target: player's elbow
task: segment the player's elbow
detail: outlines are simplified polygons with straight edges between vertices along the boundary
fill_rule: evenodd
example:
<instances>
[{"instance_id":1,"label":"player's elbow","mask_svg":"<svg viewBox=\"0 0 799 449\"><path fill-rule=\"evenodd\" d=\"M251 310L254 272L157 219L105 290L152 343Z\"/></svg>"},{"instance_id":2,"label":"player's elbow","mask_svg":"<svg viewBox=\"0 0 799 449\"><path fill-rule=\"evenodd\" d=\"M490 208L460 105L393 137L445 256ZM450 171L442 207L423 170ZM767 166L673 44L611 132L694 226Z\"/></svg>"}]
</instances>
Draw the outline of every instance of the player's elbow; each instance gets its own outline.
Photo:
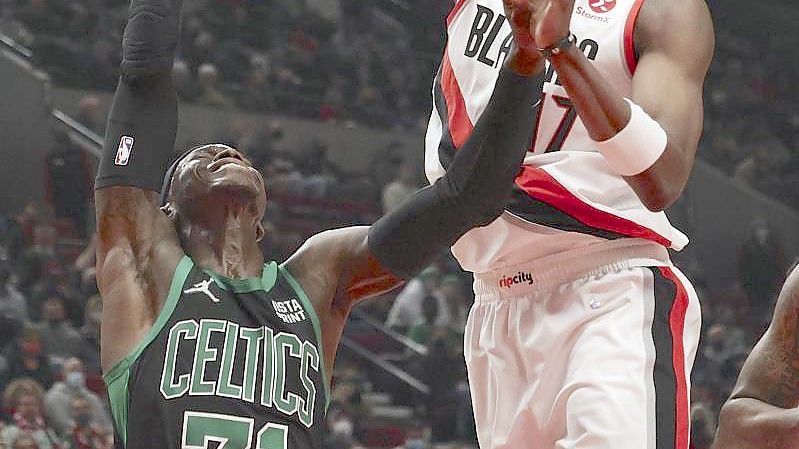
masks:
<instances>
[{"instance_id":1,"label":"player's elbow","mask_svg":"<svg viewBox=\"0 0 799 449\"><path fill-rule=\"evenodd\" d=\"M772 407L757 399L746 397L732 397L723 406L719 414L719 424L714 443L712 449L759 449L763 447L762 443L769 440L775 443L775 447L787 447L795 441L795 436L799 430L799 419L791 413L791 419L785 419L785 415L777 415L771 412Z\"/></svg>"},{"instance_id":2,"label":"player's elbow","mask_svg":"<svg viewBox=\"0 0 799 449\"><path fill-rule=\"evenodd\" d=\"M674 204L679 197L679 192L675 193L662 190L659 190L647 195L641 197L642 202L647 209L652 212L660 212L664 211Z\"/></svg>"},{"instance_id":3,"label":"player's elbow","mask_svg":"<svg viewBox=\"0 0 799 449\"><path fill-rule=\"evenodd\" d=\"M741 440L740 430L746 427L746 408L740 403L741 399L729 399L723 406L719 415L719 423L713 444L712 449L717 449L737 447L737 445ZM734 446L732 442L736 442Z\"/></svg>"},{"instance_id":4,"label":"player's elbow","mask_svg":"<svg viewBox=\"0 0 799 449\"><path fill-rule=\"evenodd\" d=\"M653 176L646 179L642 179L637 183L639 187L636 189L639 197L644 206L649 210L653 212L660 212L664 211L670 207L679 199L685 187L685 182L676 181L669 178L661 179Z\"/></svg>"}]
</instances>

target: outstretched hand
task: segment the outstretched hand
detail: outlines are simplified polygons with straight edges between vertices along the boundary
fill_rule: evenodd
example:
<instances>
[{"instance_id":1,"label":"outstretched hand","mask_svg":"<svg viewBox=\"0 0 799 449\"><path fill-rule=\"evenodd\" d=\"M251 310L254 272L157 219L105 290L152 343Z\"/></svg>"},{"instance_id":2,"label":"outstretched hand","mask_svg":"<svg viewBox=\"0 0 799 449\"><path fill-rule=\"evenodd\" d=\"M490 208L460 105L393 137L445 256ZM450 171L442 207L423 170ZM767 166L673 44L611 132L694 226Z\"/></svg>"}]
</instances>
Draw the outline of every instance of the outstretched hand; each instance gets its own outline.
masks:
<instances>
[{"instance_id":1,"label":"outstretched hand","mask_svg":"<svg viewBox=\"0 0 799 449\"><path fill-rule=\"evenodd\" d=\"M574 0L540 0L536 2L542 4L539 14L536 19L534 31L534 37L539 48L547 48L555 45L570 33L570 25L571 17L574 5Z\"/></svg>"},{"instance_id":2,"label":"outstretched hand","mask_svg":"<svg viewBox=\"0 0 799 449\"><path fill-rule=\"evenodd\" d=\"M503 0L506 16L511 27L519 49L523 52L531 54L541 48L546 48L554 45L569 34L571 16L575 0Z\"/></svg>"},{"instance_id":3,"label":"outstretched hand","mask_svg":"<svg viewBox=\"0 0 799 449\"><path fill-rule=\"evenodd\" d=\"M506 66L516 73L522 75L530 75L542 69L544 60L534 37L534 20L535 6L540 0L535 1L527 0L503 0L505 15L511 27L516 45L511 57L506 61Z\"/></svg>"}]
</instances>

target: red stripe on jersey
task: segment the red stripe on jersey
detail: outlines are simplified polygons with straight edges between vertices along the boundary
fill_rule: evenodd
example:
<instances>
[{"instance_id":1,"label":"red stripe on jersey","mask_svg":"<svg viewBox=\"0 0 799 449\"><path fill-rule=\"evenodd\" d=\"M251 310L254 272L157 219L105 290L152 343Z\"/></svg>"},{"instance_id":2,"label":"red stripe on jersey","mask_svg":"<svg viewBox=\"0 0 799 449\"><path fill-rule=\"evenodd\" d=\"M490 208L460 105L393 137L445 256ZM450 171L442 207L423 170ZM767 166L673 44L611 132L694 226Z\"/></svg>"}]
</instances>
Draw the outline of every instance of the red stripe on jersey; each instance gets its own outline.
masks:
<instances>
[{"instance_id":1,"label":"red stripe on jersey","mask_svg":"<svg viewBox=\"0 0 799 449\"><path fill-rule=\"evenodd\" d=\"M675 449L682 449L688 447L689 441L689 411L684 348L683 343L685 317L689 300L688 294L682 282L669 267L659 267L661 273L675 284L676 292L669 319L672 341L672 362L676 381L675 410L676 414L675 421Z\"/></svg>"},{"instance_id":2,"label":"red stripe on jersey","mask_svg":"<svg viewBox=\"0 0 799 449\"><path fill-rule=\"evenodd\" d=\"M473 125L468 115L465 101L454 73L451 64L448 54L448 50L445 50L442 66L441 81L441 86L447 107L448 125L454 146L458 148L462 147L473 130Z\"/></svg>"},{"instance_id":3,"label":"red stripe on jersey","mask_svg":"<svg viewBox=\"0 0 799 449\"><path fill-rule=\"evenodd\" d=\"M636 0L630 11L625 24L623 40L625 58L630 75L634 74L637 64L637 59L635 52L634 34L636 21L644 0Z\"/></svg>"},{"instance_id":4,"label":"red stripe on jersey","mask_svg":"<svg viewBox=\"0 0 799 449\"><path fill-rule=\"evenodd\" d=\"M652 230L632 221L595 208L579 199L548 173L540 168L524 165L521 172L516 179L514 183L530 196L558 209L584 224L591 227L631 237L637 237L654 241L668 248L671 247L671 241Z\"/></svg>"},{"instance_id":5,"label":"red stripe on jersey","mask_svg":"<svg viewBox=\"0 0 799 449\"><path fill-rule=\"evenodd\" d=\"M454 19L454 18L464 5L466 2L466 0L458 0L449 14L446 20L447 26L449 26Z\"/></svg>"}]
</instances>

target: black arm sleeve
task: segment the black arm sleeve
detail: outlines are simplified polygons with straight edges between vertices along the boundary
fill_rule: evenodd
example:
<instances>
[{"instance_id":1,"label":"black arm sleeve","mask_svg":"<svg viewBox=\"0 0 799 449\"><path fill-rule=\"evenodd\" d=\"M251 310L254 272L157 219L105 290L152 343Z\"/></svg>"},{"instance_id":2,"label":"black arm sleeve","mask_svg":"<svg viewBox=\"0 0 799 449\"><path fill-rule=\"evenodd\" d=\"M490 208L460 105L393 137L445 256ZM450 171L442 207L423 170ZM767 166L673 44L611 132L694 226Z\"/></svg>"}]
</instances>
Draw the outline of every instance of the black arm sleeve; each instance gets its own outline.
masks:
<instances>
[{"instance_id":1,"label":"black arm sleeve","mask_svg":"<svg viewBox=\"0 0 799 449\"><path fill-rule=\"evenodd\" d=\"M181 0L132 0L123 39L121 73L109 116L104 145L95 183L95 189L117 185L132 186L157 191L161 190L164 174L173 155L178 119L178 106L176 93L173 86L171 70L175 49L178 42Z\"/></svg>"},{"instance_id":2,"label":"black arm sleeve","mask_svg":"<svg viewBox=\"0 0 799 449\"><path fill-rule=\"evenodd\" d=\"M368 242L370 252L388 269L398 276L410 279L472 228L487 225L500 216L512 191L514 179L519 172L532 137L532 128L539 106L538 102L544 77L543 72L526 78L502 68L489 104L464 145L458 151L446 174L432 185L418 192L398 208L390 212L376 222L369 231Z\"/></svg>"}]
</instances>

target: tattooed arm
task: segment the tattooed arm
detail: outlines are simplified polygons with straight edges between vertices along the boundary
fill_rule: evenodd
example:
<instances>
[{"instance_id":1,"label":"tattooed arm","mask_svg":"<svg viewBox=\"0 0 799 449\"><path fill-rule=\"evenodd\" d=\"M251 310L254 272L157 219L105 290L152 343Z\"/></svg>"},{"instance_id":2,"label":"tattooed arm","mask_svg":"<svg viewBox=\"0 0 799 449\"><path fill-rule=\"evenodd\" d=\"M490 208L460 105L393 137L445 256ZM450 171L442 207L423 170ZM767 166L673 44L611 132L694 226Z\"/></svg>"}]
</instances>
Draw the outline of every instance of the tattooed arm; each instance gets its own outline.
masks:
<instances>
[{"instance_id":1,"label":"tattooed arm","mask_svg":"<svg viewBox=\"0 0 799 449\"><path fill-rule=\"evenodd\" d=\"M799 387L799 269L795 269L789 276L781 292L771 325L764 336L758 343L745 363L732 395L721 410L719 429L713 449L799 449Z\"/></svg>"}]
</instances>

